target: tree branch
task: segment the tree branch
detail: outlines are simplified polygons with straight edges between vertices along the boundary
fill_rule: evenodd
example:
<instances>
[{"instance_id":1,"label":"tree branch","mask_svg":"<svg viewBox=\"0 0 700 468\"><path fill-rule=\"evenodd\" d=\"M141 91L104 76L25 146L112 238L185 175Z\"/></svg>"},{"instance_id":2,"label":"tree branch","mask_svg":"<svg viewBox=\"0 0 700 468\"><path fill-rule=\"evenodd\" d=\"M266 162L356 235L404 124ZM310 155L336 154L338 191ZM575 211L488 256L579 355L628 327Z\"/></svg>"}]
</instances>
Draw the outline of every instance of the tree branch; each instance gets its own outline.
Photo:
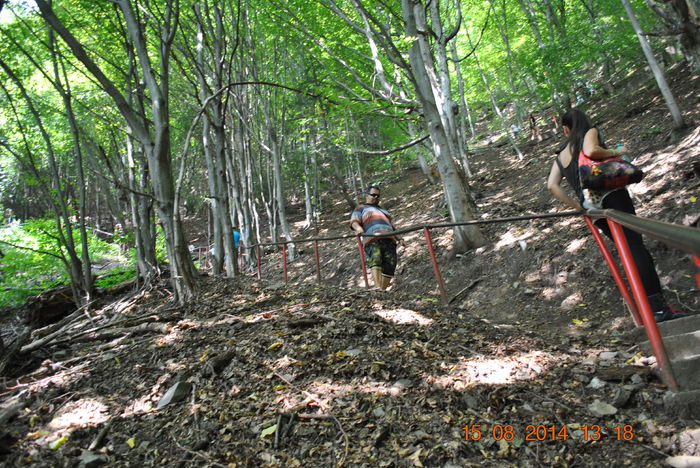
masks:
<instances>
[{"instance_id":1,"label":"tree branch","mask_svg":"<svg viewBox=\"0 0 700 468\"><path fill-rule=\"evenodd\" d=\"M483 35L488 25L492 8L492 5L489 5L489 9L487 13L487 17L481 30L478 39L472 48L463 58L455 60L449 58L447 59L455 63L460 63L472 55L476 50L480 43L483 38Z\"/></svg>"},{"instance_id":2,"label":"tree branch","mask_svg":"<svg viewBox=\"0 0 700 468\"><path fill-rule=\"evenodd\" d=\"M3 244L13 247L17 249L30 251L36 253L38 253L48 255L63 261L65 260L64 258L51 252L41 250L28 247L20 246L6 241L0 240L0 243Z\"/></svg>"},{"instance_id":3,"label":"tree branch","mask_svg":"<svg viewBox=\"0 0 700 468\"><path fill-rule=\"evenodd\" d=\"M68 30L58 18L50 5L44 0L36 0L36 3L44 19L61 37L71 50L76 57L95 77L102 86L105 91L115 102L122 114L129 124L140 137L139 140L143 142L150 141L150 136L148 131L136 117L135 113L124 97L119 91L114 84L104 73L101 69L88 55L82 44Z\"/></svg>"},{"instance_id":4,"label":"tree branch","mask_svg":"<svg viewBox=\"0 0 700 468\"><path fill-rule=\"evenodd\" d=\"M425 140L429 138L429 134L426 134L405 144L394 148L389 150L377 151L372 151L359 149L355 149L356 152L363 154L381 156L391 154L403 150L420 143Z\"/></svg>"}]
</instances>

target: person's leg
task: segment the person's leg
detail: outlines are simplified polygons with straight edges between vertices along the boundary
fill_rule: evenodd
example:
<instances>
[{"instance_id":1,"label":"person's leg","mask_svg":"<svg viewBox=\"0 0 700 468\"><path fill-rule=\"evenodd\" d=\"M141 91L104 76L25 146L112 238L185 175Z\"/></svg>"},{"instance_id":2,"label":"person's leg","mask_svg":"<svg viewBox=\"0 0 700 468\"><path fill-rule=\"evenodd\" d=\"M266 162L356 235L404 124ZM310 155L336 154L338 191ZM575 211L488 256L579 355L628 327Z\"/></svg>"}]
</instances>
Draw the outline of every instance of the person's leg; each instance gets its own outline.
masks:
<instances>
[{"instance_id":1,"label":"person's leg","mask_svg":"<svg viewBox=\"0 0 700 468\"><path fill-rule=\"evenodd\" d=\"M380 287L381 283L381 252L376 241L373 241L364 246L365 256L366 268L370 269L373 282L376 287Z\"/></svg>"},{"instance_id":2,"label":"person's leg","mask_svg":"<svg viewBox=\"0 0 700 468\"><path fill-rule=\"evenodd\" d=\"M664 298L661 286L652 256L645 247L642 237L639 233L623 227L623 232L628 242L632 256L638 271L656 321L659 322L682 317L687 314L673 312ZM614 209L631 214L636 214L631 198L626 190L619 190L607 196L603 202L603 209ZM606 220L602 219L594 223L612 240L612 235Z\"/></svg>"},{"instance_id":3,"label":"person's leg","mask_svg":"<svg viewBox=\"0 0 700 468\"><path fill-rule=\"evenodd\" d=\"M623 227L623 232L628 242L633 259L637 268L646 293L649 296L660 293L661 289L660 283L653 259L645 246L641 235L634 231ZM603 209L613 209L631 214L636 214L631 198L626 190L619 190L610 194L603 200ZM596 225L601 229L606 236L612 239L612 235L606 219L596 220Z\"/></svg>"},{"instance_id":4,"label":"person's leg","mask_svg":"<svg viewBox=\"0 0 700 468\"><path fill-rule=\"evenodd\" d=\"M392 241L387 239L382 241L381 247L382 253L382 275L383 279L382 284L382 289L387 289L391 283L395 272L397 261L396 244Z\"/></svg>"},{"instance_id":5,"label":"person's leg","mask_svg":"<svg viewBox=\"0 0 700 468\"><path fill-rule=\"evenodd\" d=\"M381 267L374 267L370 270L372 271L372 275L373 281L375 286L382 289L385 289L383 280L382 269Z\"/></svg>"}]
</instances>

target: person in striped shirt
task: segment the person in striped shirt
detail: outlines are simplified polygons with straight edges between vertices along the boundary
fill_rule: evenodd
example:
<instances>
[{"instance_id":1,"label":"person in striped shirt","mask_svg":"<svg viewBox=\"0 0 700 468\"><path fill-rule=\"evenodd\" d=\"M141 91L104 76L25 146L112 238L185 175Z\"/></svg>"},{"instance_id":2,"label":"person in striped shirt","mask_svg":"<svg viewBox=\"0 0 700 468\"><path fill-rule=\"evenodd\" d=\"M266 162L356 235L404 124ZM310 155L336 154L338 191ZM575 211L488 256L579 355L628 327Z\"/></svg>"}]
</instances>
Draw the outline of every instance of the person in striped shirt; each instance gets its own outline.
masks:
<instances>
[{"instance_id":1,"label":"person in striped shirt","mask_svg":"<svg viewBox=\"0 0 700 468\"><path fill-rule=\"evenodd\" d=\"M397 254L396 250L398 241L405 246L403 241L394 236L381 236L381 234L395 230L391 220L391 215L387 210L379 206L380 192L379 187L373 185L368 188L366 194L366 203L358 205L351 214L350 226L356 234L372 234L362 237L367 265L371 268L374 285L384 291L388 288L394 275L397 263Z\"/></svg>"}]
</instances>

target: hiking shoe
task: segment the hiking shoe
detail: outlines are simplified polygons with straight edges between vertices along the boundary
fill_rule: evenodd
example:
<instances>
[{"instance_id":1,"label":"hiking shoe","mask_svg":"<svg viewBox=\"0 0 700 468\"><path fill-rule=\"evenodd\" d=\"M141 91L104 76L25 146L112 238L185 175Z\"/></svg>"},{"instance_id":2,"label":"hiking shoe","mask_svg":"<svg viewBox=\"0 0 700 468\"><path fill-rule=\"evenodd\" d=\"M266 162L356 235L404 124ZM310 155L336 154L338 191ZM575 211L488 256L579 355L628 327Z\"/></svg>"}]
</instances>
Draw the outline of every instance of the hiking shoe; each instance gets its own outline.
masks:
<instances>
[{"instance_id":1,"label":"hiking shoe","mask_svg":"<svg viewBox=\"0 0 700 468\"><path fill-rule=\"evenodd\" d=\"M664 298L662 293L657 293L648 296L649 303L654 313L653 312L655 322L660 323L666 321L685 317L689 315L670 306Z\"/></svg>"},{"instance_id":2,"label":"hiking shoe","mask_svg":"<svg viewBox=\"0 0 700 468\"><path fill-rule=\"evenodd\" d=\"M655 322L659 323L675 319L689 316L689 314L679 311L667 305L663 309L654 312L654 316Z\"/></svg>"}]
</instances>

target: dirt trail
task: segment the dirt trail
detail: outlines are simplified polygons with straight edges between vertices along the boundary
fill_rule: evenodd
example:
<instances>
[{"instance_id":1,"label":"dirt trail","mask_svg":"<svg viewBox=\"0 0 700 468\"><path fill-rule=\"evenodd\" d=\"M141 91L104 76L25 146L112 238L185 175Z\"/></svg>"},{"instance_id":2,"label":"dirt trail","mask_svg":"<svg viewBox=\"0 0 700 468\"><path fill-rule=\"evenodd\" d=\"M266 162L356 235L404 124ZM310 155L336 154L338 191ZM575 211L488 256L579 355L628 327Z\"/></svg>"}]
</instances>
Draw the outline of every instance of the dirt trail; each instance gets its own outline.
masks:
<instances>
[{"instance_id":1,"label":"dirt trail","mask_svg":"<svg viewBox=\"0 0 700 468\"><path fill-rule=\"evenodd\" d=\"M663 412L662 397L666 389L653 372L650 359L639 354L629 335L631 324L592 240L581 220L568 218L483 226L491 244L471 253L451 255L449 231L435 232L438 256L450 296L463 291L449 306L441 305L420 233L407 236L394 290L388 293L364 291L353 242L322 244L324 284L316 286L312 249L306 247L290 269L290 285L284 285L275 255L267 255L263 280L202 278L200 298L185 308L171 309L165 284L97 311L94 321L158 316L158 327L135 329L94 340L44 347L31 367L14 375L0 391L1 408L17 408L10 419L0 410L0 461L7 466L103 466L358 467L579 466L660 466L667 455L699 455L697 422L676 420ZM693 128L679 144L663 144L665 111L653 88L646 87L628 99L651 103L630 113L629 104L618 100L593 107L609 140L625 142L649 174L634 190L640 215L686 224L700 216L699 127ZM474 155L472 184L481 216L490 218L547 212L559 208L544 188L554 141L528 146L523 162L497 148L488 147ZM383 188L383 199L400 226L444 221L441 194L411 170ZM687 309L700 310L690 259L656 242L649 242L671 301ZM675 85L689 116L700 121L698 83L678 74ZM317 234L345 233L348 212L340 204L329 211ZM163 395L177 383L186 390L181 400L156 410Z\"/></svg>"}]
</instances>

